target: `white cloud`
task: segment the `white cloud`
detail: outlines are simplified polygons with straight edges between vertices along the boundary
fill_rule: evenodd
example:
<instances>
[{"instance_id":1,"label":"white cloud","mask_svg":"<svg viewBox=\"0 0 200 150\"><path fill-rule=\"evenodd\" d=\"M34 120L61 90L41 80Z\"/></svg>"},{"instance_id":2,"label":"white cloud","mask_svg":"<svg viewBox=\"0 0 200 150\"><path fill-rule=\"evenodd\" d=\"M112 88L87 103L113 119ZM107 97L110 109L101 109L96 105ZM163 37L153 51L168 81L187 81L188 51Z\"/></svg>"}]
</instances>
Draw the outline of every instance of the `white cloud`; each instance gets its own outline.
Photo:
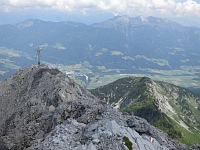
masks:
<instances>
[{"instance_id":1,"label":"white cloud","mask_svg":"<svg viewBox=\"0 0 200 150\"><path fill-rule=\"evenodd\" d=\"M181 4L180 3L176 6L177 14L181 16L182 15L190 17L195 16L200 17L200 4L198 4L198 3L191 0L189 0Z\"/></svg>"},{"instance_id":2,"label":"white cloud","mask_svg":"<svg viewBox=\"0 0 200 150\"><path fill-rule=\"evenodd\" d=\"M136 15L134 14L141 15L158 15L158 13L161 17L162 15L166 16L189 17L193 17L200 18L200 4L193 0L187 0L183 1L177 0L178 1L172 0L98 0L100 1L92 0L1 0L0 3L0 10L6 12L12 12L18 10L22 11L23 10L27 10L32 9L30 10L39 9L52 10L71 12L83 12L87 14L88 11L93 10L111 12L114 14L129 15Z\"/></svg>"}]
</instances>

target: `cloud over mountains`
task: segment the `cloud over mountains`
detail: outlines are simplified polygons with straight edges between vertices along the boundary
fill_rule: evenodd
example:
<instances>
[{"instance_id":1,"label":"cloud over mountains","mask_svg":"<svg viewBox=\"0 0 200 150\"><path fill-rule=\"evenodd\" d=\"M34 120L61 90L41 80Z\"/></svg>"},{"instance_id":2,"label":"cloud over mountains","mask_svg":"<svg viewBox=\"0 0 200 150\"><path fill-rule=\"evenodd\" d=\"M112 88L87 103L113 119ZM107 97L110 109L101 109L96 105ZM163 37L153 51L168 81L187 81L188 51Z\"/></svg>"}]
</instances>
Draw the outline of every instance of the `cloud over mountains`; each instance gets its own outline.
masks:
<instances>
[{"instance_id":1,"label":"cloud over mountains","mask_svg":"<svg viewBox=\"0 0 200 150\"><path fill-rule=\"evenodd\" d=\"M71 12L81 12L87 14L90 10L95 11L93 10L110 12L117 15L125 14L128 15L138 14L147 15L152 15L159 14L165 16L189 17L191 17L200 18L200 5L197 1L191 0L180 1L174 0L101 0L97 1L93 0L1 0L0 3L0 10L3 12L9 12L27 10L40 9L51 10Z\"/></svg>"}]
</instances>

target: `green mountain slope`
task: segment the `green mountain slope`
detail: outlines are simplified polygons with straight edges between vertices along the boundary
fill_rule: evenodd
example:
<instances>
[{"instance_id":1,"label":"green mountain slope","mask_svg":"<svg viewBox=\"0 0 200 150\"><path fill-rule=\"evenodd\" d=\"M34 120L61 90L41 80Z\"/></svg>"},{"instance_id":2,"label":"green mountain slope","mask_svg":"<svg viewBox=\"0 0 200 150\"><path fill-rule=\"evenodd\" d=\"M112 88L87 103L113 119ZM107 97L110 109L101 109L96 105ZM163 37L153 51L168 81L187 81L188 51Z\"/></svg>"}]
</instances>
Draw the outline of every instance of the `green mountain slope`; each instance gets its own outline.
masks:
<instances>
[{"instance_id":1,"label":"green mountain slope","mask_svg":"<svg viewBox=\"0 0 200 150\"><path fill-rule=\"evenodd\" d=\"M121 110L122 112L139 116L144 118L153 125L168 133L170 137L188 145L200 142L200 96L191 92L187 89L163 82L158 81L154 81L149 78L145 77L126 77L118 80L110 84L91 90L94 95L112 105L116 108Z\"/></svg>"}]
</instances>

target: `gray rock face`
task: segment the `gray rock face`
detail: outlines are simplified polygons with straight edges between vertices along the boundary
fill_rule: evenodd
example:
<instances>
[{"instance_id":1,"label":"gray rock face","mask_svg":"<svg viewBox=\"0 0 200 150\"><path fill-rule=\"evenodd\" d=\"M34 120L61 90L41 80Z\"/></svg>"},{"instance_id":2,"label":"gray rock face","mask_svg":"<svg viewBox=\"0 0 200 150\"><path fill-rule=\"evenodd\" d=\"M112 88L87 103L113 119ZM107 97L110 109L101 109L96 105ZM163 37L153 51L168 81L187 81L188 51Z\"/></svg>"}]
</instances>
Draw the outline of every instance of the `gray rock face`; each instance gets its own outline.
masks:
<instances>
[{"instance_id":1,"label":"gray rock face","mask_svg":"<svg viewBox=\"0 0 200 150\"><path fill-rule=\"evenodd\" d=\"M127 116L123 115L114 108L99 100L86 90L56 69L51 69L45 66L33 66L23 69L22 69L0 84L0 150L18 150L23 149L32 150L36 149L41 150L69 149L70 150L98 150L103 149L128 150L129 145L133 150L152 150L161 149L165 150L182 148L186 147L168 138L166 134L153 127L141 118L133 116Z\"/></svg>"},{"instance_id":2,"label":"gray rock face","mask_svg":"<svg viewBox=\"0 0 200 150\"><path fill-rule=\"evenodd\" d=\"M69 117L73 118L77 118L83 114L87 112L87 111L82 105L78 103L78 100L87 99L89 104L91 100L92 101L96 101L94 96L59 71L55 69L51 69L45 66L38 67L30 67L19 71L9 78L2 83L0 87L0 104L1 108L0 117L0 131L1 141L2 145L8 149L21 149L25 147L28 147L33 144L35 140L39 139L43 139L56 125L60 123L65 119Z\"/></svg>"},{"instance_id":3,"label":"gray rock face","mask_svg":"<svg viewBox=\"0 0 200 150\"><path fill-rule=\"evenodd\" d=\"M160 130L150 125L146 120L136 116L131 116L127 121L128 127L129 127L133 129L139 133L142 134L146 134L153 137L162 145L168 145L169 148L180 147L184 147L184 145L175 141L170 139L167 134Z\"/></svg>"}]
</instances>

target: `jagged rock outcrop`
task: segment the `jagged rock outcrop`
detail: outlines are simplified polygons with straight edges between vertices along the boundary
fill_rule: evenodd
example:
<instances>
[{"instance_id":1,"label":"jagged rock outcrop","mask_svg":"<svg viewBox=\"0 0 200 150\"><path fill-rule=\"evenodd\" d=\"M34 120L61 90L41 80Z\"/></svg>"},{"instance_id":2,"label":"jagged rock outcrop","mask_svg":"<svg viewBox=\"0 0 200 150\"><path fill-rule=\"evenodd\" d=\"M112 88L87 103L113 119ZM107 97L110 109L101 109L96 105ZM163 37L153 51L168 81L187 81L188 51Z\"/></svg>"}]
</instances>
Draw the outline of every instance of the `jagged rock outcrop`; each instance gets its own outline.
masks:
<instances>
[{"instance_id":1,"label":"jagged rock outcrop","mask_svg":"<svg viewBox=\"0 0 200 150\"><path fill-rule=\"evenodd\" d=\"M39 67L31 67L24 69L20 70L12 76L3 82L0 87L0 107L1 105L0 127L1 145L9 149L19 149L30 146L35 140L44 138L54 127L68 117L77 118L86 112L85 108L75 100L80 100L87 99L95 102L95 97L81 87L72 80L57 70L48 68L45 66L41 66Z\"/></svg>"},{"instance_id":2,"label":"jagged rock outcrop","mask_svg":"<svg viewBox=\"0 0 200 150\"><path fill-rule=\"evenodd\" d=\"M19 150L23 149L32 150L36 149L41 150L67 149L80 150L111 149L122 150L131 149L131 147L135 150L149 150L162 149L164 150L182 148L185 146L168 138L167 134L164 133L147 123L144 119L133 116L123 115L114 108L108 105L103 101L99 100L86 90L58 70L49 68L45 66L32 66L21 70L20 70L0 84L0 150Z\"/></svg>"}]
</instances>

